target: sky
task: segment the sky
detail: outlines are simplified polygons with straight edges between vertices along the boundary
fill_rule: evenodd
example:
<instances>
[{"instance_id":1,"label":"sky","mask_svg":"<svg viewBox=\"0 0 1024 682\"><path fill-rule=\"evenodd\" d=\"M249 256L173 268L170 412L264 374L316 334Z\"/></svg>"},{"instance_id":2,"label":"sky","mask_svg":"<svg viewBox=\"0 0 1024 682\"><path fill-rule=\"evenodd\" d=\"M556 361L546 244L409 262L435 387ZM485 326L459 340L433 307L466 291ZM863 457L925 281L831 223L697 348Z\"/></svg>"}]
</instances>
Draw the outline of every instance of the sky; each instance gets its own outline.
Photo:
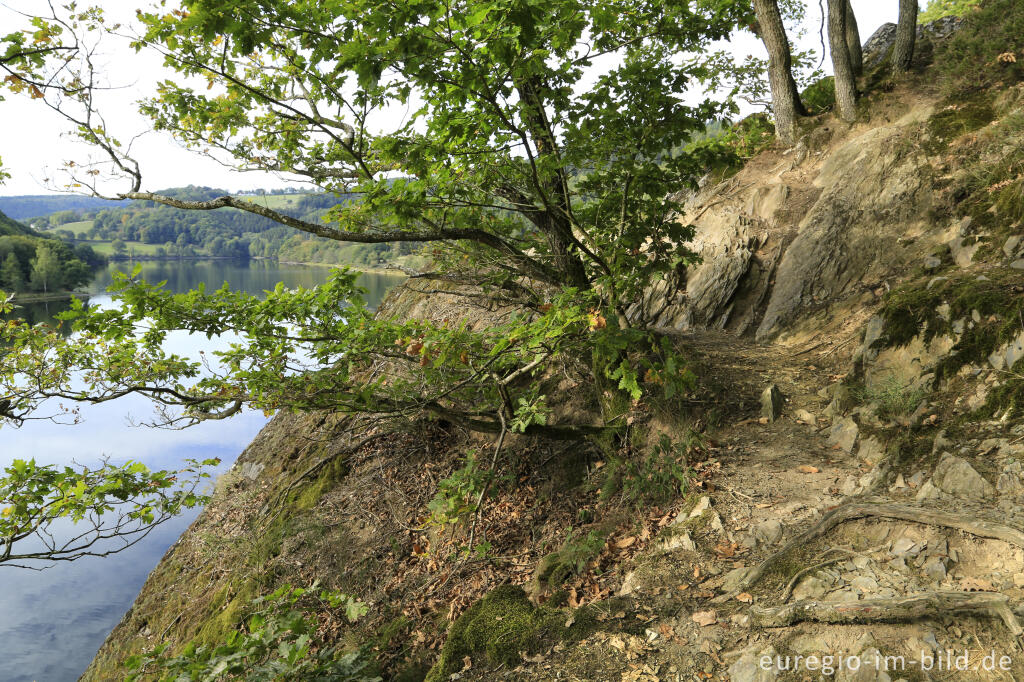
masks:
<instances>
[{"instance_id":1,"label":"sky","mask_svg":"<svg viewBox=\"0 0 1024 682\"><path fill-rule=\"evenodd\" d=\"M282 177L267 173L239 173L184 149L167 134L148 131L147 119L137 113L136 102L154 92L157 83L174 75L163 66L161 57L152 53L136 53L115 40L105 39L100 51L99 70L106 74L111 89L104 94L99 105L110 127L123 140L140 134L133 146L134 156L141 161L145 189L153 190L192 184L222 188L234 192L253 189L295 186ZM82 160L91 153L66 135L67 125L57 114L46 109L40 102L9 94L0 105L0 158L12 177L0 187L0 196L53 193L53 183L47 183L46 178L60 178L59 169L68 158ZM862 39L866 40L883 23L896 21L898 0L852 0ZM16 13L39 12L40 0L0 0L0 27L23 26L24 19ZM101 5L111 19L130 25L134 18L134 7L153 3L128 3L123 0L94 0L93 4ZM818 31L821 18L818 3L808 2L807 34L798 47L814 47L819 45ZM742 57L750 53L763 55L763 48L753 35L742 34L725 47Z\"/></svg>"}]
</instances>

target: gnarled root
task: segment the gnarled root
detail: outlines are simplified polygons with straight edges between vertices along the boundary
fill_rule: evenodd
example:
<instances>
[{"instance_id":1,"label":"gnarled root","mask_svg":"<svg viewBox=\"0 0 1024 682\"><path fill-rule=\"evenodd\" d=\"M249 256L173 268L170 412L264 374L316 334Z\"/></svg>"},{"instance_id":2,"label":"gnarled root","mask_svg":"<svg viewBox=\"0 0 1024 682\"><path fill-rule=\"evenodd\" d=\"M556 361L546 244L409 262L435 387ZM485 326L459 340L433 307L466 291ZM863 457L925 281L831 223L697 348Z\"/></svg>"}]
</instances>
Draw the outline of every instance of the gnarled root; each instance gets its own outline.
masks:
<instances>
[{"instance_id":1,"label":"gnarled root","mask_svg":"<svg viewBox=\"0 0 1024 682\"><path fill-rule=\"evenodd\" d=\"M896 599L880 599L846 603L832 603L813 600L806 600L774 607L752 607L751 614L754 624L766 627L784 627L807 621L837 624L858 624L884 622L907 622L956 614L978 615L1001 619L1014 636L1019 636L1024 632L1010 605L1009 596L1002 594L988 593L930 592Z\"/></svg>"},{"instance_id":2,"label":"gnarled root","mask_svg":"<svg viewBox=\"0 0 1024 682\"><path fill-rule=\"evenodd\" d=\"M897 504L861 502L854 502L839 506L825 514L817 524L792 540L749 572L731 593L716 598L715 602L724 601L749 588L760 580L771 567L784 555L795 548L800 547L825 535L828 531L845 522L863 518L887 518L956 529L980 537L1000 540L1024 548L1024 532L1016 528L957 514Z\"/></svg>"}]
</instances>

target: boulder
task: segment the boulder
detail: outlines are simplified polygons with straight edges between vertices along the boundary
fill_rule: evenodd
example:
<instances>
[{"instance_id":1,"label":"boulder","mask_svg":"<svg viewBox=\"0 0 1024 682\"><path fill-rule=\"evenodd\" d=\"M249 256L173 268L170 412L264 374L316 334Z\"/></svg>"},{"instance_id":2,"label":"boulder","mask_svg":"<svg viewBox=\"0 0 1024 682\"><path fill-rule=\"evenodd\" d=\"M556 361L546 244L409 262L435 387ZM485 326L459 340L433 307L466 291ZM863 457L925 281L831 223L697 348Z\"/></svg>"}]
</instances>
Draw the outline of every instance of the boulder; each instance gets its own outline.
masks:
<instances>
[{"instance_id":1,"label":"boulder","mask_svg":"<svg viewBox=\"0 0 1024 682\"><path fill-rule=\"evenodd\" d=\"M761 416L771 422L773 422L778 419L782 412L784 401L783 396L776 384L771 384L762 392L760 400L761 404Z\"/></svg>"},{"instance_id":2,"label":"boulder","mask_svg":"<svg viewBox=\"0 0 1024 682\"><path fill-rule=\"evenodd\" d=\"M1013 235L1007 239L1002 248L1006 258L1011 259L1018 253L1021 243L1024 238L1020 235Z\"/></svg>"},{"instance_id":3,"label":"boulder","mask_svg":"<svg viewBox=\"0 0 1024 682\"><path fill-rule=\"evenodd\" d=\"M782 524L778 520L771 519L762 522L756 525L752 530L751 534L757 541L765 545L772 545L778 542L782 539L784 532Z\"/></svg>"},{"instance_id":4,"label":"boulder","mask_svg":"<svg viewBox=\"0 0 1024 682\"><path fill-rule=\"evenodd\" d=\"M827 593L828 589L828 585L820 578L816 576L807 576L800 581L795 587L793 591L793 599L797 601L808 599L819 599Z\"/></svg>"},{"instance_id":5,"label":"boulder","mask_svg":"<svg viewBox=\"0 0 1024 682\"><path fill-rule=\"evenodd\" d=\"M829 445L836 446L848 453L852 453L859 433L859 427L852 418L847 417L838 419L833 423L829 438Z\"/></svg>"},{"instance_id":6,"label":"boulder","mask_svg":"<svg viewBox=\"0 0 1024 682\"><path fill-rule=\"evenodd\" d=\"M932 580L938 582L944 580L947 573L945 565L941 560L936 558L926 562L922 568L923 573Z\"/></svg>"},{"instance_id":7,"label":"boulder","mask_svg":"<svg viewBox=\"0 0 1024 682\"><path fill-rule=\"evenodd\" d=\"M893 23L885 23L876 30L862 46L864 69L873 69L881 64L890 57L895 41L897 25ZM941 40L947 38L962 25L964 19L954 16L947 16L925 24L917 26L917 39L930 38L934 40Z\"/></svg>"},{"instance_id":8,"label":"boulder","mask_svg":"<svg viewBox=\"0 0 1024 682\"><path fill-rule=\"evenodd\" d=\"M982 499L992 496L995 491L993 485L985 479L965 460L948 453L944 453L933 473L931 481L934 486L944 492L955 496L974 499Z\"/></svg>"}]
</instances>

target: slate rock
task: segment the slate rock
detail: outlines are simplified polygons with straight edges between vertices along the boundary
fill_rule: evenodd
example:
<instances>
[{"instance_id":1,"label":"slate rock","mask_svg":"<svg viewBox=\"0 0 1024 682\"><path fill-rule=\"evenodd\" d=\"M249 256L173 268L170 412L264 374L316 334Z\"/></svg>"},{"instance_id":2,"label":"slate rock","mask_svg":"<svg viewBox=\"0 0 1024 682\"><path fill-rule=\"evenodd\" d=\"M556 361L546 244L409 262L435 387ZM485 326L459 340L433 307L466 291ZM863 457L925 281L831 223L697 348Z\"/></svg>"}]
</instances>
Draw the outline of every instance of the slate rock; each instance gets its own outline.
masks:
<instances>
[{"instance_id":1,"label":"slate rock","mask_svg":"<svg viewBox=\"0 0 1024 682\"><path fill-rule=\"evenodd\" d=\"M771 384L762 392L760 400L761 404L761 416L771 422L777 420L781 414L784 404L783 396L776 384Z\"/></svg>"},{"instance_id":2,"label":"slate rock","mask_svg":"<svg viewBox=\"0 0 1024 682\"><path fill-rule=\"evenodd\" d=\"M848 453L852 453L859 433L859 428L855 421L851 418L847 417L836 420L833 424L829 438L829 444L833 446L838 445L840 449Z\"/></svg>"},{"instance_id":3,"label":"slate rock","mask_svg":"<svg viewBox=\"0 0 1024 682\"><path fill-rule=\"evenodd\" d=\"M940 460L933 473L932 482L935 487L942 491L955 496L974 499L983 499L994 494L994 486L986 480L964 459L945 453Z\"/></svg>"},{"instance_id":4,"label":"slate rock","mask_svg":"<svg viewBox=\"0 0 1024 682\"><path fill-rule=\"evenodd\" d=\"M756 525L752 530L753 537L763 544L768 545L773 545L782 539L784 531L782 524L778 521L773 519L767 520Z\"/></svg>"},{"instance_id":5,"label":"slate rock","mask_svg":"<svg viewBox=\"0 0 1024 682\"><path fill-rule=\"evenodd\" d=\"M777 652L770 646L760 651L749 649L734 663L728 669L729 679L733 682L772 682L777 679L778 673L775 663ZM772 660L772 666L762 666L761 662L765 657Z\"/></svg>"}]
</instances>

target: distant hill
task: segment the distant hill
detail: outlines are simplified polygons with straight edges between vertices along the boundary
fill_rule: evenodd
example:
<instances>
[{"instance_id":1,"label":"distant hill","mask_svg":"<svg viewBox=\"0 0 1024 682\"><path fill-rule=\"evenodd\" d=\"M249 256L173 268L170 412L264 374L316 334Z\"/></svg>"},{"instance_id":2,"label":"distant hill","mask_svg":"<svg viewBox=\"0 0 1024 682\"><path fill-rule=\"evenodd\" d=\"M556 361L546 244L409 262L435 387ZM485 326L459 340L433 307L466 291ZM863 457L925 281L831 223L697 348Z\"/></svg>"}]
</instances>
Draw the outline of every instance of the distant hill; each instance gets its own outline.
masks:
<instances>
[{"instance_id":1,"label":"distant hill","mask_svg":"<svg viewBox=\"0 0 1024 682\"><path fill-rule=\"evenodd\" d=\"M21 196L0 196L0 211L9 217L17 220L48 215L56 212L68 210L81 211L95 211L127 204L129 201L109 201L92 197L73 195L23 195Z\"/></svg>"},{"instance_id":2,"label":"distant hill","mask_svg":"<svg viewBox=\"0 0 1024 682\"><path fill-rule=\"evenodd\" d=\"M32 214L33 226L47 236L56 236L74 244L89 245L98 252L113 257L263 257L295 262L341 264L377 267L413 253L420 246L411 244L351 244L312 236L255 214L230 208L207 211L180 210L150 201L105 202L91 209L63 209L47 214ZM317 192L291 192L278 190L259 194L251 193L237 196L309 222L320 223L330 208L355 199L355 195ZM228 194L224 189L189 186L160 190L161 194L184 200L204 201Z\"/></svg>"},{"instance_id":3,"label":"distant hill","mask_svg":"<svg viewBox=\"0 0 1024 682\"><path fill-rule=\"evenodd\" d=\"M39 236L33 230L7 216L4 212L0 211L0 236L11 236L15 235L34 236Z\"/></svg>"}]
</instances>

